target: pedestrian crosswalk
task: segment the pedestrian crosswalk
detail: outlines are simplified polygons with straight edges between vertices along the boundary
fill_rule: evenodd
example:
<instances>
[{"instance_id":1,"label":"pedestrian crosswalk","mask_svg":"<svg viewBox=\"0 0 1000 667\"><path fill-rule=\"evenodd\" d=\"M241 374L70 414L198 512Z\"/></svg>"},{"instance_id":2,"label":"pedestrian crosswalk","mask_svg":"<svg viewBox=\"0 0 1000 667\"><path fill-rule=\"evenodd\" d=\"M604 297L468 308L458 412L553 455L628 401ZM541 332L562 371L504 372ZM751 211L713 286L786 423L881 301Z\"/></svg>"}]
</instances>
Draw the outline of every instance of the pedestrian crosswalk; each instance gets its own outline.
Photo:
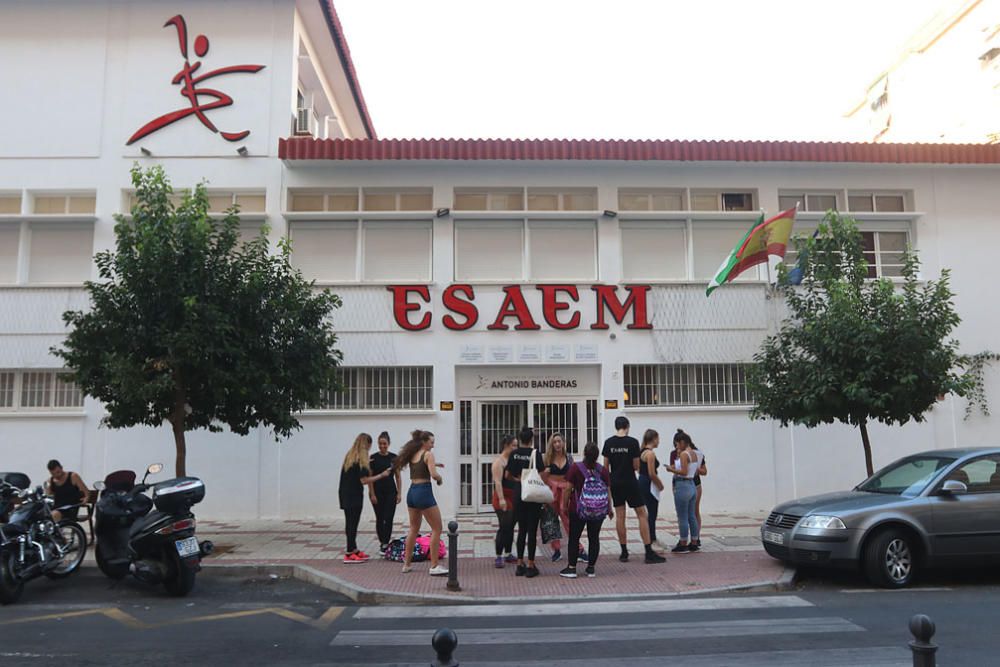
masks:
<instances>
[{"instance_id":1,"label":"pedestrian crosswalk","mask_svg":"<svg viewBox=\"0 0 1000 667\"><path fill-rule=\"evenodd\" d=\"M798 595L747 596L524 604L361 607L354 612L353 623L342 624L329 644L343 653L339 662L373 665L428 664L422 657L432 657L429 640L438 627L453 627L460 641L456 657L463 666L496 667L514 664L542 667L602 667L618 661L634 667L659 667L672 659L682 659L686 667L769 666L847 667L851 666L893 667L911 664L905 645L886 646L872 641L864 627L846 618L826 613Z\"/></svg>"}]
</instances>

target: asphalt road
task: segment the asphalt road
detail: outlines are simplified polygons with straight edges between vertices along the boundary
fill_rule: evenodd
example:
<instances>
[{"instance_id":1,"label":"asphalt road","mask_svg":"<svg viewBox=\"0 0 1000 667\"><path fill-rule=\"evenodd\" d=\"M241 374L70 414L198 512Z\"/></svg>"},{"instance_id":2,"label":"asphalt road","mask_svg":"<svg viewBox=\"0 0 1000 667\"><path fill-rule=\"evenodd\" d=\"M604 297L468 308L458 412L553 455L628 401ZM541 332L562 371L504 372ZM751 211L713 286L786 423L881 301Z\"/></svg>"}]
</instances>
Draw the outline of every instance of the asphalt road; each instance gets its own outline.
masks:
<instances>
[{"instance_id":1,"label":"asphalt road","mask_svg":"<svg viewBox=\"0 0 1000 667\"><path fill-rule=\"evenodd\" d=\"M939 665L996 665L996 618L1000 617L1000 576L989 571L936 575L910 591L892 592L871 589L859 576L806 573L798 590L780 594L756 593L614 602L543 603L521 605L360 607L331 592L291 580L203 573L191 598L176 599L131 580L112 585L91 567L67 582L32 581L20 603L0 609L0 665L158 665L169 664L312 665L429 665L434 656L429 644L434 629L451 626L459 636L458 660L464 665L547 665L553 667L602 667L616 663L637 667L658 667L678 659L687 667L806 665L810 667L910 666L908 620L913 613L927 613L938 623Z\"/></svg>"}]
</instances>

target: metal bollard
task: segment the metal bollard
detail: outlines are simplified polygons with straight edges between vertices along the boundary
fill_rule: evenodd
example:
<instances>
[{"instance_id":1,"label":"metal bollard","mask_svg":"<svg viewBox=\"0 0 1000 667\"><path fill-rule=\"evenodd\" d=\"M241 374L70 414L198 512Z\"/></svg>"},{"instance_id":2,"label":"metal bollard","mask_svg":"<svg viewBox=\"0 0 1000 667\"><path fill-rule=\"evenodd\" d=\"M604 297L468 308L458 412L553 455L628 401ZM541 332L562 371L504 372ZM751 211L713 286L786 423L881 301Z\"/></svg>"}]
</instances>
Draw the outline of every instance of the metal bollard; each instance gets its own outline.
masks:
<instances>
[{"instance_id":1,"label":"metal bollard","mask_svg":"<svg viewBox=\"0 0 1000 667\"><path fill-rule=\"evenodd\" d=\"M455 632L446 628L442 628L435 632L431 641L432 646L437 654L437 660L431 664L431 667L459 667L459 663L454 659L453 655L458 643L458 639Z\"/></svg>"},{"instance_id":2,"label":"metal bollard","mask_svg":"<svg viewBox=\"0 0 1000 667\"><path fill-rule=\"evenodd\" d=\"M448 572L447 591L461 591L457 575L458 532L458 522L453 520L448 523Z\"/></svg>"},{"instance_id":3,"label":"metal bollard","mask_svg":"<svg viewBox=\"0 0 1000 667\"><path fill-rule=\"evenodd\" d=\"M914 667L936 667L936 654L938 647L930 641L937 630L935 624L927 615L917 614L912 617L909 623L909 629L915 639L908 644L911 650Z\"/></svg>"}]
</instances>

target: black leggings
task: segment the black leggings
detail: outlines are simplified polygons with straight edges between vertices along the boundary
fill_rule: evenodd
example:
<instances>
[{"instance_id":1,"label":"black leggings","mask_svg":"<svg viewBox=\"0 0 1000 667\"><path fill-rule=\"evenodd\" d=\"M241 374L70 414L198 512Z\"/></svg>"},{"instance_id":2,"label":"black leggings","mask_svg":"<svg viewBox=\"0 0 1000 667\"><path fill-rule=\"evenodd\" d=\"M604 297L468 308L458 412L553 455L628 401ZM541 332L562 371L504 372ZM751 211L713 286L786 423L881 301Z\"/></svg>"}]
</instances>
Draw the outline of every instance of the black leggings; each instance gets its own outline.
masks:
<instances>
[{"instance_id":1,"label":"black leggings","mask_svg":"<svg viewBox=\"0 0 1000 667\"><path fill-rule=\"evenodd\" d=\"M651 543L656 541L656 522L658 514L658 510L660 502L652 494L653 483L649 476L639 475L638 479L647 512L650 539Z\"/></svg>"},{"instance_id":2,"label":"black leggings","mask_svg":"<svg viewBox=\"0 0 1000 667\"><path fill-rule=\"evenodd\" d=\"M351 507L343 508L345 517L347 544L346 550L349 554L357 551L357 536L358 528L362 512L363 506Z\"/></svg>"},{"instance_id":3,"label":"black leggings","mask_svg":"<svg viewBox=\"0 0 1000 667\"><path fill-rule=\"evenodd\" d=\"M585 521L574 515L570 515L570 528L568 562L569 567L575 567L578 560L580 540L585 527L588 538L588 565L593 566L597 561L600 550L600 534L604 518L589 521Z\"/></svg>"},{"instance_id":4,"label":"black leggings","mask_svg":"<svg viewBox=\"0 0 1000 667\"><path fill-rule=\"evenodd\" d=\"M498 529L496 533L495 542L496 556L500 556L511 553L514 537L514 530L516 519L515 510L510 507L507 511L495 510L498 520Z\"/></svg>"},{"instance_id":5,"label":"black leggings","mask_svg":"<svg viewBox=\"0 0 1000 667\"><path fill-rule=\"evenodd\" d=\"M517 543L517 554L519 561L524 558L525 547L527 542L528 561L534 561L536 552L538 527L541 516L542 505L538 503L519 501L516 510L518 528Z\"/></svg>"},{"instance_id":6,"label":"black leggings","mask_svg":"<svg viewBox=\"0 0 1000 667\"><path fill-rule=\"evenodd\" d=\"M393 522L396 509L396 504L397 492L393 490L376 493L376 498L377 502L374 508L376 517L376 531L380 545L388 544L392 539Z\"/></svg>"}]
</instances>

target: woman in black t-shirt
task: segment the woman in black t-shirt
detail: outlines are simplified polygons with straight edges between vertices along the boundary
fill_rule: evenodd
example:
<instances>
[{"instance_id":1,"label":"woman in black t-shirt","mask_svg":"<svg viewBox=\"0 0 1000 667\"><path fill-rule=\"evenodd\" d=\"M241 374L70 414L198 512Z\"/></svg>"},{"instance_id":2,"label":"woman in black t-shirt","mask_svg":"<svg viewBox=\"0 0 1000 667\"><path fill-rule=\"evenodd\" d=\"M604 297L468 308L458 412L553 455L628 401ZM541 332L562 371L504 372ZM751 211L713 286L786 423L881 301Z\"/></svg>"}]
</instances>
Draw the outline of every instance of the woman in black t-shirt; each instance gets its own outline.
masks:
<instances>
[{"instance_id":1,"label":"woman in black t-shirt","mask_svg":"<svg viewBox=\"0 0 1000 667\"><path fill-rule=\"evenodd\" d=\"M519 434L519 447L511 454L507 467L506 478L515 483L513 491L516 505L515 509L518 532L516 543L517 549L517 563L515 575L531 578L540 575L535 563L538 527L543 504L521 500L521 478L523 471L532 467L541 472L544 468L542 454L533 446L534 432L530 427L523 427ZM524 557L527 546L527 565Z\"/></svg>"},{"instance_id":2,"label":"woman in black t-shirt","mask_svg":"<svg viewBox=\"0 0 1000 667\"><path fill-rule=\"evenodd\" d=\"M372 482L369 466L369 452L372 442L371 435L362 432L357 437L345 457L340 475L339 494L340 506L344 512L347 546L344 560L345 564L363 563L369 560L369 556L357 548L357 532L363 507L364 487Z\"/></svg>"},{"instance_id":3,"label":"woman in black t-shirt","mask_svg":"<svg viewBox=\"0 0 1000 667\"><path fill-rule=\"evenodd\" d=\"M377 438L378 451L370 456L369 465L371 474L379 478L370 486L369 497L376 515L376 530L380 545L380 551L384 552L392 538L392 531L396 507L400 502L401 474L398 469L385 478L381 474L392 469L396 454L389 451L390 437L388 433L384 431Z\"/></svg>"}]
</instances>

